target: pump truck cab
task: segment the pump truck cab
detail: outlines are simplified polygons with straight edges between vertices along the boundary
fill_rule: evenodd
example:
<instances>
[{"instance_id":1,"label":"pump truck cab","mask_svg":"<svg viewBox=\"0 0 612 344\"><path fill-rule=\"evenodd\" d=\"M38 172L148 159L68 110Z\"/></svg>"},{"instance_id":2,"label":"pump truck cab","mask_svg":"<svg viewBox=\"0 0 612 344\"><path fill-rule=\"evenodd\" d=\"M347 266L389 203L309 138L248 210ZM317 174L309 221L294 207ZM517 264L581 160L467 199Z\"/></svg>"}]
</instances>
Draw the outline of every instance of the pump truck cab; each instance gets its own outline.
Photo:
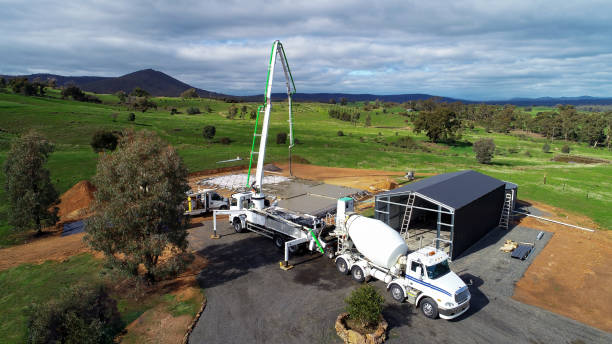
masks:
<instances>
[{"instance_id":1,"label":"pump truck cab","mask_svg":"<svg viewBox=\"0 0 612 344\"><path fill-rule=\"evenodd\" d=\"M359 215L353 212L353 198L341 198L338 202L336 218L336 229L329 234L338 239L335 262L338 271L344 274L351 274L356 281L362 282L371 277L385 282L392 297L399 302L408 302L420 308L426 317L433 318L453 319L467 311L471 297L467 286L449 267L447 253L432 247L425 247L411 253L399 233L381 221Z\"/></svg>"}]
</instances>

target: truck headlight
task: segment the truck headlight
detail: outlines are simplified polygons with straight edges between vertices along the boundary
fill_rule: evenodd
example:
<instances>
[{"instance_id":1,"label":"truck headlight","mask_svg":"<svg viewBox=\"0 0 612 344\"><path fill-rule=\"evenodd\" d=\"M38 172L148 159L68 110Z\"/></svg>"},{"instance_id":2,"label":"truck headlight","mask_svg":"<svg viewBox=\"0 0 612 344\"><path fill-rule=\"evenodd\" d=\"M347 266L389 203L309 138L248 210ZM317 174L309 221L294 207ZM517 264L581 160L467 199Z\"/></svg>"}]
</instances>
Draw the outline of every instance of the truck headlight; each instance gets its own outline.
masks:
<instances>
[{"instance_id":1,"label":"truck headlight","mask_svg":"<svg viewBox=\"0 0 612 344\"><path fill-rule=\"evenodd\" d=\"M450 308L454 307L454 303L450 302L446 302L445 305L445 307Z\"/></svg>"}]
</instances>

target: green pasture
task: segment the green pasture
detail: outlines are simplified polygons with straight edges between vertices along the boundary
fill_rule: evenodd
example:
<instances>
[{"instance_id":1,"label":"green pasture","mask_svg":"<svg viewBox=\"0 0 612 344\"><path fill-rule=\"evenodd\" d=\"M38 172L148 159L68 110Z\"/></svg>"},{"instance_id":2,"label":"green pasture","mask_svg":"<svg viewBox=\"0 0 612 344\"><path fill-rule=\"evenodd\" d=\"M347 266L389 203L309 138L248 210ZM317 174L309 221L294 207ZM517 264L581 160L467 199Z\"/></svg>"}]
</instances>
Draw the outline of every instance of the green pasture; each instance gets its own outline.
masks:
<instances>
[{"instance_id":1,"label":"green pasture","mask_svg":"<svg viewBox=\"0 0 612 344\"><path fill-rule=\"evenodd\" d=\"M457 145L430 144L424 135L412 132L409 118L400 106L389 108L385 114L381 108L368 111L363 111L363 104L350 104L343 107L362 114L356 124L329 118L328 108L342 106L318 103L299 102L294 104L294 134L299 143L294 147L293 153L316 165L440 173L466 169L473 169L519 184L519 197L542 202L591 217L603 228L612 229L612 215L609 211L612 207L612 164L585 165L554 162L550 159L560 152L562 145L569 144L573 154L612 160L612 152L602 149L594 149L583 144L560 141L549 142L553 153L541 152L546 139L522 135L487 133L482 128L466 129ZM250 112L260 104L253 103L232 104L208 99L153 98L159 108L144 113L135 111L135 122L128 121L128 114L133 111L118 103L118 99L112 95L98 95L103 104L93 104L60 99L58 91L50 90L47 97L28 97L0 92L0 160L4 161L11 139L31 129L35 129L57 144L49 164L53 181L61 193L80 180L90 178L95 172L96 156L89 145L93 133L98 130L146 129L155 131L177 149L191 171L240 164L247 164L255 121L249 118ZM276 145L276 133L288 132L286 102L275 102L272 111L267 161L285 160L288 156L287 145ZM471 143L483 137L493 138L498 148L492 165L481 165L476 162ZM0 189L0 245L9 245L19 240L17 236L11 235L6 220L6 202L4 191ZM209 141L202 137L202 128L207 125L214 125L217 130L215 138ZM188 107L210 108L212 112L195 115L185 114ZM413 144L407 149L394 145L401 137L412 138ZM238 107L238 116L234 119L227 119L228 108L232 105ZM246 160L227 164L216 162L238 157ZM224 145L219 143L220 137L230 137L232 144ZM247 115L240 119L241 106L247 106ZM364 127L367 115L371 116L371 127ZM533 107L531 113L537 113L548 108ZM170 115L171 108L176 108L181 114ZM4 178L0 172L0 183ZM543 184L545 175L548 183Z\"/></svg>"}]
</instances>

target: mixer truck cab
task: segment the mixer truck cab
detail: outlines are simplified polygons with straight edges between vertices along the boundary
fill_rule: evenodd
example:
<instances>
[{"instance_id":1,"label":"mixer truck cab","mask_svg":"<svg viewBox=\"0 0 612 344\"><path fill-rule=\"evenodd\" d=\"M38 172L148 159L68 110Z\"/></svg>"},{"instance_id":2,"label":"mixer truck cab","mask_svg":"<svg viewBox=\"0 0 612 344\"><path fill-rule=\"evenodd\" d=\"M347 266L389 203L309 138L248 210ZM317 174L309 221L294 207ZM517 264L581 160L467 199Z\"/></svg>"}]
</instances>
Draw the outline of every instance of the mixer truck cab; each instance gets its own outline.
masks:
<instances>
[{"instance_id":1,"label":"mixer truck cab","mask_svg":"<svg viewBox=\"0 0 612 344\"><path fill-rule=\"evenodd\" d=\"M439 317L445 319L451 319L459 316L468 310L471 296L465 283L455 273L451 271L448 262L448 255L444 252L433 247L426 247L409 254L407 258L404 285L400 287L409 294L416 295L414 303L420 307L424 315L431 318ZM396 301L392 283L388 285Z\"/></svg>"}]
</instances>

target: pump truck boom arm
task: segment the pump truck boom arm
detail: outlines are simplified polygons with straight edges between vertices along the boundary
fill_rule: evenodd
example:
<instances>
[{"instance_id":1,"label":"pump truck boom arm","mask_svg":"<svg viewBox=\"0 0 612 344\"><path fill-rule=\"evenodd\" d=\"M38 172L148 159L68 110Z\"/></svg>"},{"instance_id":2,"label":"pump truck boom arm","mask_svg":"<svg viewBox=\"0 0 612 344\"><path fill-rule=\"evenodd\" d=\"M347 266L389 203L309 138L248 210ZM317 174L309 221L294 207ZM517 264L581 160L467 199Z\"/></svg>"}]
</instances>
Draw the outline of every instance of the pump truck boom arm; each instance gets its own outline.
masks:
<instances>
[{"instance_id":1,"label":"pump truck boom arm","mask_svg":"<svg viewBox=\"0 0 612 344\"><path fill-rule=\"evenodd\" d=\"M292 96L295 92L295 87L291 73L281 41L276 40L273 44L271 52L265 91L264 98L265 104L258 108L251 153L249 164L249 169L247 179L247 188L253 187L254 193L252 200L256 208L260 209L264 209L264 196L262 188L264 172L263 169L265 159L267 140L272 102L271 96L274 72L277 57L280 59L285 77L288 97L289 117L290 142L289 149L293 146L292 115ZM254 154L257 154L257 166L255 180L253 185L249 185L250 181L251 168ZM259 114L265 105L264 116L261 130L261 134L257 134L257 124L259 121ZM255 142L258 135L260 138L259 151L254 153Z\"/></svg>"}]
</instances>

